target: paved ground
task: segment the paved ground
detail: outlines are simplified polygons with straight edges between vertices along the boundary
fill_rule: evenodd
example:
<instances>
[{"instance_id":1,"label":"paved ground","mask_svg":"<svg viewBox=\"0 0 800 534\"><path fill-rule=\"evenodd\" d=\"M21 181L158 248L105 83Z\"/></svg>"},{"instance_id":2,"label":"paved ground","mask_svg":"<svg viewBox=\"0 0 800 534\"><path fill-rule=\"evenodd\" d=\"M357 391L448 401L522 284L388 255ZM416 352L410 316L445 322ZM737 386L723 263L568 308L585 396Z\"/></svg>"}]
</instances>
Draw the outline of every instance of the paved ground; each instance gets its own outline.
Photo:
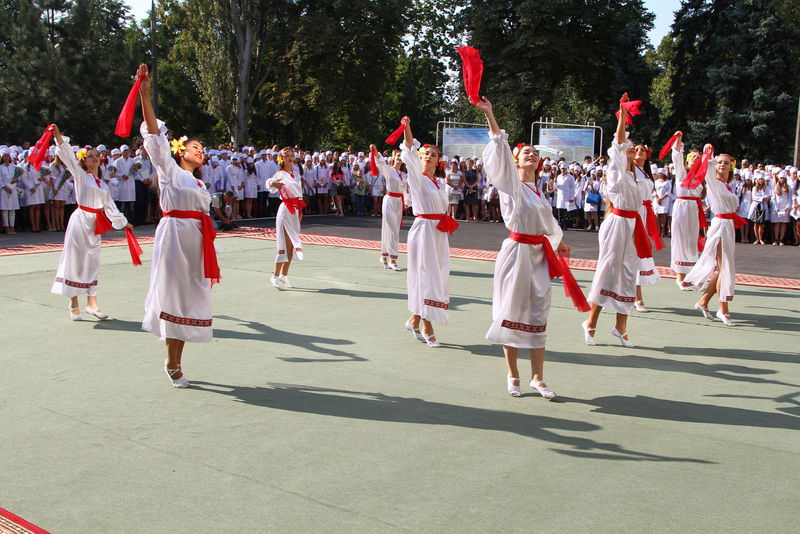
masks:
<instances>
[{"instance_id":1,"label":"paved ground","mask_svg":"<svg viewBox=\"0 0 800 534\"><path fill-rule=\"evenodd\" d=\"M665 282L647 290L651 314L632 316L629 329L638 348L623 349L607 333L612 316L601 316L597 348L583 345L579 324L582 319L555 286L549 331L547 377L561 399L551 404L530 393L518 400L507 397L501 351L483 338L491 318L491 262L453 259L450 324L437 330L446 347L432 350L413 340L401 326L406 317L404 274L379 269L375 252L307 245L305 263L293 266L294 291L278 292L267 283L275 242L238 238L218 240L224 281L214 289L215 342L187 347L184 367L194 389L172 390L161 368L163 345L139 328L148 277L150 247L145 245L145 266L133 268L125 248L104 248L100 300L114 321L71 323L64 299L49 294L57 252L0 257L0 307L5 335L0 354L0 505L52 532L460 532L796 532L800 516L800 368L798 291L739 287L732 309L740 326L732 329L702 319L690 309L695 297ZM499 225L467 225L452 245L477 247L503 232ZM362 219L347 231L375 238L376 220ZM304 232L323 233L323 220L307 219ZM570 242L591 241L596 235L569 231ZM796 256L797 250L761 249L764 253ZM592 272L574 271L586 289Z\"/></svg>"}]
</instances>

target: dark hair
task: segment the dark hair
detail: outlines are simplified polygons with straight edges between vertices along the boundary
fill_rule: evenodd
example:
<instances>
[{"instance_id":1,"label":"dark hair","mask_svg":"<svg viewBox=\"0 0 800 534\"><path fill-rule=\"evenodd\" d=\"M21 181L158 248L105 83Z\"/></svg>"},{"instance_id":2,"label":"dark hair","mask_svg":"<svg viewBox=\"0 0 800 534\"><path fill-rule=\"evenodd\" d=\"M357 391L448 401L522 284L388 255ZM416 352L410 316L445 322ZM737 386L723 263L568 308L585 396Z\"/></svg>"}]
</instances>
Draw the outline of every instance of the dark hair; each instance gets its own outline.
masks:
<instances>
[{"instance_id":1,"label":"dark hair","mask_svg":"<svg viewBox=\"0 0 800 534\"><path fill-rule=\"evenodd\" d=\"M197 179L202 181L202 175L199 166L192 171L193 177ZM183 144L187 145L191 142L195 142L199 143L202 147L206 146L198 139L194 138L190 138ZM181 157L177 154L171 154L174 160L179 166L181 161ZM204 158L204 164L207 160L207 158Z\"/></svg>"}]
</instances>

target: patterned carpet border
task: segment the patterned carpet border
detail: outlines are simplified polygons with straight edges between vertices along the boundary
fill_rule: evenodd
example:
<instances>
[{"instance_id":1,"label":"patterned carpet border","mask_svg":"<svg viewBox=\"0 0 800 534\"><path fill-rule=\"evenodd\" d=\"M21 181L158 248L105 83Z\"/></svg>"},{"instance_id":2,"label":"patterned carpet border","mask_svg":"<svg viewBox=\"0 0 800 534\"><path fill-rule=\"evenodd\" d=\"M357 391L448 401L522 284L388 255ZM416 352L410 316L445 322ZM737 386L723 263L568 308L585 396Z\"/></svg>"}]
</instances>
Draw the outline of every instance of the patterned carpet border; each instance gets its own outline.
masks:
<instances>
[{"instance_id":1,"label":"patterned carpet border","mask_svg":"<svg viewBox=\"0 0 800 534\"><path fill-rule=\"evenodd\" d=\"M4 509L0 507L0 534L49 534L48 532Z\"/></svg>"},{"instance_id":2,"label":"patterned carpet border","mask_svg":"<svg viewBox=\"0 0 800 534\"><path fill-rule=\"evenodd\" d=\"M313 234L301 234L302 243L315 245L379 251L380 241L344 237ZM800 289L800 280L747 274L737 274L736 283L740 285L784 289ZM0 249L0 257L14 255L43 253L61 251L62 243L43 244L19 245ZM240 237L244 238L275 241L275 230L250 227L242 227L237 230L217 233L218 238ZM451 247L451 258L487 261L495 261L497 252L484 250ZM596 260L580 259L569 259L571 269L594 271L596 267ZM125 237L103 238L103 247L123 246L127 244ZM669 267L657 266L658 273L665 278L675 278L675 274ZM144 236L138 238L139 244L152 244L153 237ZM400 253L407 253L406 243L400 243Z\"/></svg>"}]
</instances>

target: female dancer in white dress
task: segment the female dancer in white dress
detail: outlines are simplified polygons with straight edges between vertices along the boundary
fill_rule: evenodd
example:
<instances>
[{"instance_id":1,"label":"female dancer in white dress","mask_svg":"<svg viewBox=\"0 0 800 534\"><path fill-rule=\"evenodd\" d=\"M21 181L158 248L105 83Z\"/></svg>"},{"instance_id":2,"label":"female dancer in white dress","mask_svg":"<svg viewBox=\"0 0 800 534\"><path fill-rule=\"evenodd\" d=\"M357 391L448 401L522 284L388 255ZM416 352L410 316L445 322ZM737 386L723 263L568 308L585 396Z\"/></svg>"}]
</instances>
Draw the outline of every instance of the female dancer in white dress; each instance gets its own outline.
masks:
<instances>
[{"instance_id":1,"label":"female dancer in white dress","mask_svg":"<svg viewBox=\"0 0 800 534\"><path fill-rule=\"evenodd\" d=\"M562 242L563 232L553 215L550 202L537 187L537 173L540 168L541 157L531 145L518 146L513 155L507 143L507 133L499 128L489 99L483 97L475 106L485 113L490 129L490 140L483 153L483 159L488 177L499 192L503 219L510 233L497 256L494 275L493 306L493 322L486 336L488 340L502 344L508 371L508 391L511 396L520 397L520 375L517 366L518 349L529 349L532 369L530 385L549 401L557 395L545 384L543 368L545 351L546 330L551 298L551 274L556 267L554 249L568 253L570 249Z\"/></svg>"},{"instance_id":2,"label":"female dancer in white dress","mask_svg":"<svg viewBox=\"0 0 800 534\"><path fill-rule=\"evenodd\" d=\"M270 192L278 192L282 200L277 212L276 225L277 251L274 270L271 280L272 285L277 289L281 290L293 287L288 279L289 268L293 259L303 262L303 252L300 237L300 226L303 210L307 204L302 200L303 192L301 179L294 171L294 164L295 158L293 149L288 147L281 150L277 157L279 169L271 179L267 180L266 184Z\"/></svg>"},{"instance_id":3,"label":"female dancer in white dress","mask_svg":"<svg viewBox=\"0 0 800 534\"><path fill-rule=\"evenodd\" d=\"M614 140L608 151L609 160L606 172L606 200L608 213L602 222L598 236L599 242L599 257L590 292L587 298L591 306L589 317L582 325L586 344L596 345L594 333L600 313L605 306L616 312L616 323L611 332L625 347L634 347L627 333L627 320L635 299L639 259L652 256L652 251L639 211L642 205L642 192L635 176L635 150L633 144L626 140L625 117L628 111L620 105L620 115ZM626 92L619 102L628 102L628 96Z\"/></svg>"},{"instance_id":4,"label":"female dancer in white dress","mask_svg":"<svg viewBox=\"0 0 800 534\"><path fill-rule=\"evenodd\" d=\"M436 179L443 174L439 164L442 156L439 147L427 145L419 149L420 145L412 136L409 117L403 117L402 122L406 127L404 131L404 141L401 145L401 158L407 168L407 181L413 201L413 211L416 217L408 235L407 245L408 257L407 283L408 287L408 306L411 316L404 325L419 341L424 341L431 347L441 347L435 335L432 324L446 324L449 305L449 236L458 226L454 219L446 215L448 200L443 180ZM420 332L420 320L423 325Z\"/></svg>"},{"instance_id":5,"label":"female dancer in white dress","mask_svg":"<svg viewBox=\"0 0 800 534\"><path fill-rule=\"evenodd\" d=\"M704 239L701 238L700 231L708 226L705 216L701 197L703 188L702 183L691 189L682 186L687 174L687 167L691 168L695 160L699 156L699 152L691 152L684 165L684 147L682 141L682 132L678 131L674 134L678 136L672 147L672 159L675 170L675 181L676 197L673 210L671 231L671 268L676 274L676 283L681 290L690 291L691 287L684 283L685 276L694 266L703 248Z\"/></svg>"},{"instance_id":6,"label":"female dancer in white dress","mask_svg":"<svg viewBox=\"0 0 800 534\"><path fill-rule=\"evenodd\" d=\"M654 178L644 169L649 167L649 148L642 144L636 144L634 148L634 157L635 165L634 170L636 179L642 198L642 203L639 209L639 214L649 236L653 241L655 250L663 249L663 244L658 233L655 213L653 209L653 195L655 188ZM635 309L641 313L649 312L644 303L642 285L653 285L659 282L661 278L655 266L654 258L652 256L639 259L639 268L637 272Z\"/></svg>"},{"instance_id":7,"label":"female dancer in white dress","mask_svg":"<svg viewBox=\"0 0 800 534\"><path fill-rule=\"evenodd\" d=\"M729 313L729 302L733 299L736 279L735 264L735 229L744 222L737 212L740 200L727 184L733 178L732 167L733 158L726 154L721 154L709 160L705 180L708 200L714 215L709 228L705 247L696 264L686 276L684 281L692 285L692 289L705 291L695 306L708 320L714 320L707 307L714 293L719 293L719 308L715 315L727 326L734 326ZM708 143L704 149L713 153L713 147Z\"/></svg>"},{"instance_id":8,"label":"female dancer in white dress","mask_svg":"<svg viewBox=\"0 0 800 534\"><path fill-rule=\"evenodd\" d=\"M396 154L392 166L388 165L376 151L375 145L371 145L370 149L374 156L374 161L385 182L386 188L386 193L383 198L382 209L381 244L381 255L380 262L385 269L391 269L397 271L401 270L397 263L399 244L399 236L403 214L405 210L404 199L404 183L399 172L402 162Z\"/></svg>"},{"instance_id":9,"label":"female dancer in white dress","mask_svg":"<svg viewBox=\"0 0 800 534\"><path fill-rule=\"evenodd\" d=\"M101 235L111 228L120 229L133 227L116 207L105 184L101 179L99 170L100 160L99 152L93 148L88 147L79 151L77 158L69 142L69 138L62 136L57 126L53 125L53 132L57 147L56 152L58 157L65 165L74 178L75 194L78 206L69 219L65 234L63 251L60 256L55 280L51 289L51 293L63 295L70 298L70 318L74 321L82 320L77 296L85 293L89 299L84 311L102 320L109 316L100 311L97 302L97 289L100 266Z\"/></svg>"},{"instance_id":10,"label":"female dancer in white dress","mask_svg":"<svg viewBox=\"0 0 800 534\"><path fill-rule=\"evenodd\" d=\"M164 369L176 388L185 388L191 386L182 371L182 353L186 342L209 342L213 339L211 286L220 276L213 242L215 234L209 212L211 196L201 178L200 169L204 161L204 147L198 140L172 140L172 148L166 136L167 127L154 115L150 94L150 78L146 65L141 65L136 75L143 77L139 90L144 121L141 128L144 144L158 175L159 199L163 215L157 226L153 247L150 284L145 303L145 314L141 328L166 341L167 358Z\"/></svg>"}]
</instances>

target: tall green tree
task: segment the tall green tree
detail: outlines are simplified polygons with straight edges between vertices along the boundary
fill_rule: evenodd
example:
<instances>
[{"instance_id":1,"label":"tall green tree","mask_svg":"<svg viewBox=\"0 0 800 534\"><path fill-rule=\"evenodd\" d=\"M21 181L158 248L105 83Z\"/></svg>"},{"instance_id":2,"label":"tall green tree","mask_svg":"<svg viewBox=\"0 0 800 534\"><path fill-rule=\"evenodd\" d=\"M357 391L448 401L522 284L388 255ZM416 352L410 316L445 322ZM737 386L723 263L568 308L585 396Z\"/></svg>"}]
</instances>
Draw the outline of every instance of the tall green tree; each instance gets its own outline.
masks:
<instances>
[{"instance_id":1,"label":"tall green tree","mask_svg":"<svg viewBox=\"0 0 800 534\"><path fill-rule=\"evenodd\" d=\"M797 90L800 74L798 63L800 33L795 25L783 22L779 11L780 3L760 0L735 1L731 0L689 0L683 2L672 27L675 44L674 58L670 65L674 73L671 79L672 111L665 121L665 132L676 129L685 129L687 141L698 146L706 142L714 143L718 150L740 156L776 162L788 162L794 139L794 127L797 110Z\"/></svg>"}]
</instances>

